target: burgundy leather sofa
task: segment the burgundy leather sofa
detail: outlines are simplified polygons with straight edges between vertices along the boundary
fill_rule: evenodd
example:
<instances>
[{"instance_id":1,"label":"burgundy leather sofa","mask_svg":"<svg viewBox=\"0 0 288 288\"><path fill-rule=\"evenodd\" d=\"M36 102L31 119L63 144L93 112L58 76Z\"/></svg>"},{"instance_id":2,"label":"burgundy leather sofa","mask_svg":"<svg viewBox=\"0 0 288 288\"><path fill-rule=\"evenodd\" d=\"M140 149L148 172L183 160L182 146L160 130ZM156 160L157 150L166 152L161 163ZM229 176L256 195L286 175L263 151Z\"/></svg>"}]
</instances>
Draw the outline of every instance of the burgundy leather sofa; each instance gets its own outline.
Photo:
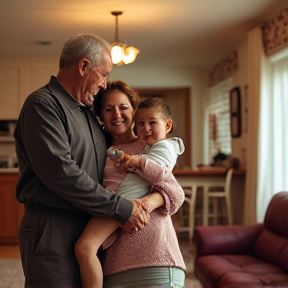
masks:
<instances>
[{"instance_id":1,"label":"burgundy leather sofa","mask_svg":"<svg viewBox=\"0 0 288 288\"><path fill-rule=\"evenodd\" d=\"M196 226L194 230L194 242L196 247L195 268L195 274L205 288L253 288L264 287L268 288L277 287L288 287L288 192L284 191L274 195L268 206L265 216L264 223L247 226Z\"/></svg>"}]
</instances>

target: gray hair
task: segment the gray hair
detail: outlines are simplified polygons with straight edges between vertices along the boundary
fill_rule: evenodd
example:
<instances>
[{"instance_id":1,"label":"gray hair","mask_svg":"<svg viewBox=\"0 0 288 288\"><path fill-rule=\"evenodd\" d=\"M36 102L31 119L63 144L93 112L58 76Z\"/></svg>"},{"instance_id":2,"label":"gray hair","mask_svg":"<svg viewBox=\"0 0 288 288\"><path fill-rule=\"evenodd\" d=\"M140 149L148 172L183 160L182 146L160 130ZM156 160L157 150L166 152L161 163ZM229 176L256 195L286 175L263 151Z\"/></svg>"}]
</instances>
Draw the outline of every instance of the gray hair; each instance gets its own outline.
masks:
<instances>
[{"instance_id":1,"label":"gray hair","mask_svg":"<svg viewBox=\"0 0 288 288\"><path fill-rule=\"evenodd\" d=\"M110 52L110 44L105 40L94 34L90 33L82 33L71 37L64 45L60 58L59 69L66 69L77 64L82 58L86 57L90 62L92 67L94 67L100 63L102 59L101 58L101 50L106 49Z\"/></svg>"}]
</instances>

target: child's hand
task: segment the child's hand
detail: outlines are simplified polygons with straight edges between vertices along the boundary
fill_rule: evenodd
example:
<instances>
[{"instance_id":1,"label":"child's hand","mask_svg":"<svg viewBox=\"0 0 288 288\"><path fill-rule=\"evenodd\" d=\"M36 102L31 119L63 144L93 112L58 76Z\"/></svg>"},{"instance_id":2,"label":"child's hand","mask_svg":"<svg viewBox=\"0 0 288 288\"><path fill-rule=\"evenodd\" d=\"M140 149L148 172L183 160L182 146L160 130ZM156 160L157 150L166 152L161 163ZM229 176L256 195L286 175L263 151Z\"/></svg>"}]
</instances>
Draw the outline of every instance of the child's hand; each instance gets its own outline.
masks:
<instances>
[{"instance_id":1,"label":"child's hand","mask_svg":"<svg viewBox=\"0 0 288 288\"><path fill-rule=\"evenodd\" d=\"M116 149L109 148L106 153L110 158L112 160L116 163L114 164L116 168L120 168L122 164L124 164L129 160L131 156L128 155L123 152L123 151Z\"/></svg>"},{"instance_id":2,"label":"child's hand","mask_svg":"<svg viewBox=\"0 0 288 288\"><path fill-rule=\"evenodd\" d=\"M152 208L153 204L152 206L148 199L143 199L145 200L141 201L141 205L144 210L145 211L150 214L151 213L153 209Z\"/></svg>"},{"instance_id":3,"label":"child's hand","mask_svg":"<svg viewBox=\"0 0 288 288\"><path fill-rule=\"evenodd\" d=\"M140 160L139 156L138 156L132 155L134 156L129 156L129 159L124 163L123 164L123 169L128 173L132 173L136 171L136 169L140 169Z\"/></svg>"},{"instance_id":4,"label":"child's hand","mask_svg":"<svg viewBox=\"0 0 288 288\"><path fill-rule=\"evenodd\" d=\"M162 195L156 191L155 192L151 192L151 193L141 198L141 205L146 212L149 213L150 213L157 208L158 208L165 204L165 203L164 199Z\"/></svg>"}]
</instances>

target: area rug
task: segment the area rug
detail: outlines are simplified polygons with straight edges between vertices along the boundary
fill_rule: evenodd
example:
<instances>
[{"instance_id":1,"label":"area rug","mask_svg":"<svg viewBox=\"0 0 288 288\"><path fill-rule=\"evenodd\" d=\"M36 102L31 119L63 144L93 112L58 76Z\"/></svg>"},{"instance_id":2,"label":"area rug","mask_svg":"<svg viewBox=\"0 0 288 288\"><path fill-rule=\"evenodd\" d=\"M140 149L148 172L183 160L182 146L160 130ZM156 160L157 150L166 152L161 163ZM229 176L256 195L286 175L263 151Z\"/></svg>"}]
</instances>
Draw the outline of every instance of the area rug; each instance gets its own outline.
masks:
<instances>
[{"instance_id":1,"label":"area rug","mask_svg":"<svg viewBox=\"0 0 288 288\"><path fill-rule=\"evenodd\" d=\"M21 262L19 259L0 259L0 288L24 288L24 277L22 269ZM183 257L186 263L187 269L187 275L185 283L185 288L200 288L202 287L199 281L194 277L193 271L193 263L191 260L191 254L186 251L183 251Z\"/></svg>"},{"instance_id":2,"label":"area rug","mask_svg":"<svg viewBox=\"0 0 288 288\"><path fill-rule=\"evenodd\" d=\"M198 279L195 277L194 272L195 249L195 247L187 242L187 240L185 241L180 241L180 247L181 251L186 267L186 269L185 288L201 288L203 287Z\"/></svg>"},{"instance_id":3,"label":"area rug","mask_svg":"<svg viewBox=\"0 0 288 288\"><path fill-rule=\"evenodd\" d=\"M19 259L0 259L0 288L23 288L24 286L24 277L21 262Z\"/></svg>"}]
</instances>

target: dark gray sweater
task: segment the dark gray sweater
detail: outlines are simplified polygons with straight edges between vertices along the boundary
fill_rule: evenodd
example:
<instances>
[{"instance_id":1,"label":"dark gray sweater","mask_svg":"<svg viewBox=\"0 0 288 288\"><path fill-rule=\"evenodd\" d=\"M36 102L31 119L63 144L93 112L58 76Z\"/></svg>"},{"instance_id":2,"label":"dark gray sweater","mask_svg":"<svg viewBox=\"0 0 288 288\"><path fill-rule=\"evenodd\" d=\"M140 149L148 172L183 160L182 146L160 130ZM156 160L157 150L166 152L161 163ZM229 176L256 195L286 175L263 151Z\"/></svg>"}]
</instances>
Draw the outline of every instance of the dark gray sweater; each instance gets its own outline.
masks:
<instances>
[{"instance_id":1,"label":"dark gray sweater","mask_svg":"<svg viewBox=\"0 0 288 288\"><path fill-rule=\"evenodd\" d=\"M103 215L110 217L123 224L129 219L133 208L131 202L112 193L101 186L105 159L106 144L102 128L90 108L80 107L78 102L73 98L59 82L56 77L52 76L48 84L29 95L24 104L19 117L14 134L18 162L21 176L16 189L16 196L18 201L27 205L31 203L40 203L50 206L70 210L83 210L94 216Z\"/></svg>"}]
</instances>

